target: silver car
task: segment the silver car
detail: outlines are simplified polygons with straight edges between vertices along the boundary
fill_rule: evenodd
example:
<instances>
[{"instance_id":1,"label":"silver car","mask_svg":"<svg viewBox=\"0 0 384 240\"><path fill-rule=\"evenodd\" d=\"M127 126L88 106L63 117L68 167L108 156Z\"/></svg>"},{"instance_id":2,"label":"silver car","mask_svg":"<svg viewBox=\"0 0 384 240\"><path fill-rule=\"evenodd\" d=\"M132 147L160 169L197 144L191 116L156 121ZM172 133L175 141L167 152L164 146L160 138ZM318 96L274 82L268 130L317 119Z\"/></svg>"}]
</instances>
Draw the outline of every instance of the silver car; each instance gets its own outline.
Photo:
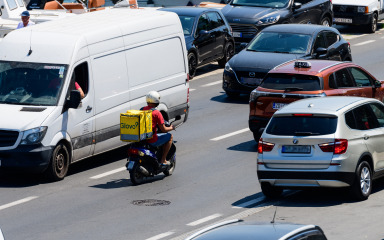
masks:
<instances>
[{"instance_id":1,"label":"silver car","mask_svg":"<svg viewBox=\"0 0 384 240\"><path fill-rule=\"evenodd\" d=\"M301 187L349 187L354 197L359 200L366 200L372 191L372 180L384 175L384 104L377 100L369 98L351 97L343 97L312 98L293 102L275 113L263 133L258 145L257 172L262 191L267 197L278 197L284 188Z\"/></svg>"}]
</instances>

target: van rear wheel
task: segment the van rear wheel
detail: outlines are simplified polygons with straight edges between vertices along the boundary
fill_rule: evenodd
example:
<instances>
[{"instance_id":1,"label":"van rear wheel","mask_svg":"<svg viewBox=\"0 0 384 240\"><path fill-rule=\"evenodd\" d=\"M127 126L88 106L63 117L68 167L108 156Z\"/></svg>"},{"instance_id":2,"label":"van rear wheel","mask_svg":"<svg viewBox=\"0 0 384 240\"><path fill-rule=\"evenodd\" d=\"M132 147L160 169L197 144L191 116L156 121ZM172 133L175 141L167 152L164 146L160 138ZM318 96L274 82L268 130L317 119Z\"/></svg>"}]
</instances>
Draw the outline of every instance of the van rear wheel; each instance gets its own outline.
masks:
<instances>
[{"instance_id":1,"label":"van rear wheel","mask_svg":"<svg viewBox=\"0 0 384 240\"><path fill-rule=\"evenodd\" d=\"M61 143L57 145L53 151L51 159L48 167L45 172L46 176L47 176L48 180L54 181L58 181L64 179L64 178L67 174L69 166L69 154L67 148L64 144Z\"/></svg>"}]
</instances>

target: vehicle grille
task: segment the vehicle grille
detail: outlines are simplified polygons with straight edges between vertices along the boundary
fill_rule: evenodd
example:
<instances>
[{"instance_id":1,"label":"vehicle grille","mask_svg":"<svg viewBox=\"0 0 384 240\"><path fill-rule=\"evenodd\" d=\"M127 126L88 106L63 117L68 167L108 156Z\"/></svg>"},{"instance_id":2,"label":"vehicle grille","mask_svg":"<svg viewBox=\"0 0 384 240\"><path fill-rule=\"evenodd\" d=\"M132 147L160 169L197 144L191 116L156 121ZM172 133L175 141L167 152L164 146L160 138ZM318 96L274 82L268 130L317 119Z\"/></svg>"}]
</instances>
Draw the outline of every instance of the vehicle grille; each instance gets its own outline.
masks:
<instances>
[{"instance_id":1,"label":"vehicle grille","mask_svg":"<svg viewBox=\"0 0 384 240\"><path fill-rule=\"evenodd\" d=\"M355 6L338 5L337 5L333 5L333 11L335 12L352 13L356 13L357 11L357 7Z\"/></svg>"},{"instance_id":2,"label":"vehicle grille","mask_svg":"<svg viewBox=\"0 0 384 240\"><path fill-rule=\"evenodd\" d=\"M244 34L255 35L258 31L258 30L254 25L250 24L230 24L231 27L233 32L240 32Z\"/></svg>"},{"instance_id":3,"label":"vehicle grille","mask_svg":"<svg viewBox=\"0 0 384 240\"><path fill-rule=\"evenodd\" d=\"M19 132L15 131L0 130L0 147L6 147L13 146L18 138Z\"/></svg>"},{"instance_id":4,"label":"vehicle grille","mask_svg":"<svg viewBox=\"0 0 384 240\"><path fill-rule=\"evenodd\" d=\"M241 84L248 86L258 86L267 73L267 71L263 72L249 71L236 71L236 74Z\"/></svg>"}]
</instances>

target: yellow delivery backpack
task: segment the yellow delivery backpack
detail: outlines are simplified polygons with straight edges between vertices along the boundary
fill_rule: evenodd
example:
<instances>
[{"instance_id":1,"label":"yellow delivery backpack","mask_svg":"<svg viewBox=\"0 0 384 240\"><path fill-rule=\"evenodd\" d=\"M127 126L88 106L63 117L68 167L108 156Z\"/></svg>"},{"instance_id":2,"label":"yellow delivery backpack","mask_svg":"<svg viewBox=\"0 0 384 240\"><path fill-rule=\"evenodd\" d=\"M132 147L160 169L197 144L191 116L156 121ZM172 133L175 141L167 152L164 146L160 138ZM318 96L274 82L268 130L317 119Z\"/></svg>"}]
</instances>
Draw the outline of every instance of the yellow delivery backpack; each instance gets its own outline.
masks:
<instances>
[{"instance_id":1,"label":"yellow delivery backpack","mask_svg":"<svg viewBox=\"0 0 384 240\"><path fill-rule=\"evenodd\" d=\"M127 113L120 113L120 137L121 141L130 142L138 142L147 139L152 138L153 134L152 129L152 110L128 110Z\"/></svg>"}]
</instances>

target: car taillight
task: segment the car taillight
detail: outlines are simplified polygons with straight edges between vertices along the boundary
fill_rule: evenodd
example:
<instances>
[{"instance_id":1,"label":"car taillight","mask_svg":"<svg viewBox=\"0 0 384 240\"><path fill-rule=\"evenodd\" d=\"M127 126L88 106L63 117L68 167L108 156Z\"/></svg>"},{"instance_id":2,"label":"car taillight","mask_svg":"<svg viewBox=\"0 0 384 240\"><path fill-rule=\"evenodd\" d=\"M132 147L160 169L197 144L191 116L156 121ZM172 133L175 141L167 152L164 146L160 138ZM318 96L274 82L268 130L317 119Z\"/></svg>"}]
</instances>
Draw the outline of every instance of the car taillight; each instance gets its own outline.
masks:
<instances>
[{"instance_id":1,"label":"car taillight","mask_svg":"<svg viewBox=\"0 0 384 240\"><path fill-rule=\"evenodd\" d=\"M141 151L137 149L128 149L128 155L131 156L139 155L140 156L144 156L144 153Z\"/></svg>"},{"instance_id":2,"label":"car taillight","mask_svg":"<svg viewBox=\"0 0 384 240\"><path fill-rule=\"evenodd\" d=\"M274 144L272 143L266 142L265 143L261 137L258 144L258 153L261 154L264 152L268 152L272 151L273 147L274 149Z\"/></svg>"},{"instance_id":3,"label":"car taillight","mask_svg":"<svg viewBox=\"0 0 384 240\"><path fill-rule=\"evenodd\" d=\"M332 152L335 154L343 154L347 151L348 145L348 140L344 139L336 139L334 140L336 141L327 143L319 144L320 149L324 152Z\"/></svg>"}]
</instances>

